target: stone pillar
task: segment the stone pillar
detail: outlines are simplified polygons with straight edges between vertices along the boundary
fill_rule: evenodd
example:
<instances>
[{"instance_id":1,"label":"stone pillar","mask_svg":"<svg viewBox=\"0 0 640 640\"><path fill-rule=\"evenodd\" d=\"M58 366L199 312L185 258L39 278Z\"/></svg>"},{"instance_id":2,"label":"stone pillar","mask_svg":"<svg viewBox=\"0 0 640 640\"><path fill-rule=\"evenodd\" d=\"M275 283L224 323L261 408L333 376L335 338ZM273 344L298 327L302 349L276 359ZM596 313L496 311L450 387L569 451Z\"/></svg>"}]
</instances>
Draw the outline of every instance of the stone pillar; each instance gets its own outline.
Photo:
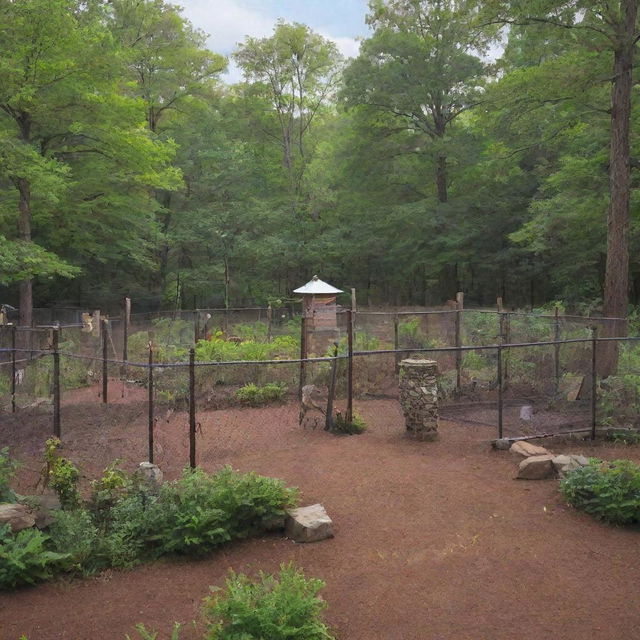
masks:
<instances>
[{"instance_id":1,"label":"stone pillar","mask_svg":"<svg viewBox=\"0 0 640 640\"><path fill-rule=\"evenodd\" d=\"M437 375L437 363L431 360L417 359L405 359L400 362L399 373L400 402L405 418L407 433L419 440L431 441L437 439L438 404Z\"/></svg>"}]
</instances>

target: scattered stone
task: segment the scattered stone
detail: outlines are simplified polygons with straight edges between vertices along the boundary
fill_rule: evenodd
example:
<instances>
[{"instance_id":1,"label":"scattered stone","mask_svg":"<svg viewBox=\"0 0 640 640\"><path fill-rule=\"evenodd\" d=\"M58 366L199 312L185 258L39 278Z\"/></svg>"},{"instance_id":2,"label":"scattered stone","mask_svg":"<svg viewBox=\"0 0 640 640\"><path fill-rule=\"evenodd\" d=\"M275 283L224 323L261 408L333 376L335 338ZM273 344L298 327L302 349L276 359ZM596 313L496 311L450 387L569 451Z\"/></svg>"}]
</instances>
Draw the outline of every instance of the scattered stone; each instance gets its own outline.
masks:
<instances>
[{"instance_id":1,"label":"scattered stone","mask_svg":"<svg viewBox=\"0 0 640 640\"><path fill-rule=\"evenodd\" d=\"M499 450L509 450L512 444L510 440L506 438L501 438L493 441L492 444L493 448Z\"/></svg>"},{"instance_id":2,"label":"scattered stone","mask_svg":"<svg viewBox=\"0 0 640 640\"><path fill-rule=\"evenodd\" d=\"M426 440L431 441L437 439L438 431L438 404L437 373L437 362L431 360L417 359L405 359L400 362L399 385L401 407L404 415L407 433L419 440Z\"/></svg>"},{"instance_id":3,"label":"scattered stone","mask_svg":"<svg viewBox=\"0 0 640 640\"><path fill-rule=\"evenodd\" d=\"M156 465L152 463L148 462L141 462L139 465L139 469L142 475L149 483L153 488L158 488L162 484L163 478L163 473L161 469Z\"/></svg>"},{"instance_id":4,"label":"scattered stone","mask_svg":"<svg viewBox=\"0 0 640 640\"><path fill-rule=\"evenodd\" d=\"M0 525L9 524L13 532L17 532L23 529L35 526L35 517L30 508L26 505L14 503L4 503L0 505Z\"/></svg>"},{"instance_id":5,"label":"scattered stone","mask_svg":"<svg viewBox=\"0 0 640 640\"><path fill-rule=\"evenodd\" d=\"M533 407L530 405L525 405L520 408L520 419L526 421L531 421L533 418Z\"/></svg>"},{"instance_id":6,"label":"scattered stone","mask_svg":"<svg viewBox=\"0 0 640 640\"><path fill-rule=\"evenodd\" d=\"M556 473L553 463L553 455L539 455L526 458L520 462L517 479L538 480L555 477Z\"/></svg>"},{"instance_id":7,"label":"scattered stone","mask_svg":"<svg viewBox=\"0 0 640 640\"><path fill-rule=\"evenodd\" d=\"M321 504L315 504L305 507L289 510L285 528L285 532L287 536L296 542L313 542L333 537L332 526L332 521Z\"/></svg>"},{"instance_id":8,"label":"scattered stone","mask_svg":"<svg viewBox=\"0 0 640 640\"><path fill-rule=\"evenodd\" d=\"M534 445L526 441L518 441L513 443L510 449L511 453L517 454L527 458L532 456L549 455L550 453L546 448Z\"/></svg>"}]
</instances>

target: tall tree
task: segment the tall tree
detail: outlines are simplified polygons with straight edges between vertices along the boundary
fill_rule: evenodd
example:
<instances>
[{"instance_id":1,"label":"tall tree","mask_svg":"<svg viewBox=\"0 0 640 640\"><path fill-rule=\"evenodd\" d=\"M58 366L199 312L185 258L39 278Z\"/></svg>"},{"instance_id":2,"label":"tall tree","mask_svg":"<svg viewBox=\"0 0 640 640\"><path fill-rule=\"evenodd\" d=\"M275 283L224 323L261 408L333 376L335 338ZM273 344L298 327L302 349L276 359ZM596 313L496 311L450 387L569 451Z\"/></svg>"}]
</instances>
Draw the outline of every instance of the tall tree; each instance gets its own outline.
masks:
<instances>
[{"instance_id":1,"label":"tall tree","mask_svg":"<svg viewBox=\"0 0 640 640\"><path fill-rule=\"evenodd\" d=\"M608 317L626 318L628 312L629 290L630 134L632 95L632 77L635 60L635 51L640 32L638 21L638 0L571 0L564 2L517 0L509 1L493 0L484 4L490 24L537 25L571 31L585 52L598 51L609 58L609 73L607 81L611 83L610 101L609 200L607 219L607 245L603 312ZM613 342L607 348L602 350L601 371L605 375L614 372L617 362L617 351ZM610 325L606 335L611 335L616 330L627 330Z\"/></svg>"},{"instance_id":2,"label":"tall tree","mask_svg":"<svg viewBox=\"0 0 640 640\"><path fill-rule=\"evenodd\" d=\"M371 0L367 22L374 30L374 35L363 42L359 57L346 69L344 94L351 105L363 104L392 113L405 128L423 133L430 142L435 166L435 182L438 199L442 204L448 200L447 134L456 119L479 101L483 82L488 68L479 55L487 45L487 38L474 27L478 4L472 0L439 0L435 2L424 0Z\"/></svg>"}]
</instances>

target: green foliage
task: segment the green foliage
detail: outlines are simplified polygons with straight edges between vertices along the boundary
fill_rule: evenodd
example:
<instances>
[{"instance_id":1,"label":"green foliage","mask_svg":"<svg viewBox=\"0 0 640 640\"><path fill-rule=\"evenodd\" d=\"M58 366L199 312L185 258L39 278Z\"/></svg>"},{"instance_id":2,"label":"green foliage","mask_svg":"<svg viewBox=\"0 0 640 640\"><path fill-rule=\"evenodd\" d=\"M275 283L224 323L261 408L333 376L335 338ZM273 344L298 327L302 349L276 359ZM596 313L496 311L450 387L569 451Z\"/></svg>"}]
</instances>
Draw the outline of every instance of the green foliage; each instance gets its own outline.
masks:
<instances>
[{"instance_id":1,"label":"green foliage","mask_svg":"<svg viewBox=\"0 0 640 640\"><path fill-rule=\"evenodd\" d=\"M135 625L135 628L137 633L141 640L157 640L158 636L158 633L152 630L147 629L145 625L141 624ZM180 634L181 624L175 622L172 628L172 631L169 640L179 640ZM126 638L128 640L133 640L127 633Z\"/></svg>"},{"instance_id":2,"label":"green foliage","mask_svg":"<svg viewBox=\"0 0 640 640\"><path fill-rule=\"evenodd\" d=\"M323 580L307 579L302 572L291 565L281 565L279 574L275 575L260 572L258 581L253 581L245 575L232 573L226 582L226 589L215 593L206 602L205 611L208 627L205 640L293 640L332 640L333 636L321 619L321 614L326 604L317 594L324 586Z\"/></svg>"},{"instance_id":3,"label":"green foliage","mask_svg":"<svg viewBox=\"0 0 640 640\"><path fill-rule=\"evenodd\" d=\"M246 404L253 407L263 406L283 399L287 391L286 385L274 383L270 383L263 386L258 386L252 383L237 390L234 395L236 399L242 404Z\"/></svg>"},{"instance_id":4,"label":"green foliage","mask_svg":"<svg viewBox=\"0 0 640 640\"><path fill-rule=\"evenodd\" d=\"M78 488L78 483L80 475L78 469L70 460L66 459L59 455L58 450L62 444L58 438L52 437L47 440L45 444L45 451L44 455L45 465L44 473L45 481L57 494L63 509L72 509L78 506L80 502L80 496Z\"/></svg>"},{"instance_id":5,"label":"green foliage","mask_svg":"<svg viewBox=\"0 0 640 640\"><path fill-rule=\"evenodd\" d=\"M613 431L607 433L607 439L617 444L630 445L635 445L640 444L640 432L636 431L626 430L621 430L619 431Z\"/></svg>"},{"instance_id":6,"label":"green foliage","mask_svg":"<svg viewBox=\"0 0 640 640\"><path fill-rule=\"evenodd\" d=\"M0 451L0 503L5 502L13 502L16 496L10 487L10 483L15 474L15 473L19 466L18 461L11 458L9 454L9 447L3 447Z\"/></svg>"},{"instance_id":7,"label":"green foliage","mask_svg":"<svg viewBox=\"0 0 640 640\"><path fill-rule=\"evenodd\" d=\"M363 418L357 414L354 413L351 421L349 422L343 414L338 412L336 415L333 423L332 432L341 435L350 435L361 434L366 430L367 426Z\"/></svg>"},{"instance_id":8,"label":"green foliage","mask_svg":"<svg viewBox=\"0 0 640 640\"><path fill-rule=\"evenodd\" d=\"M36 529L28 528L13 534L9 524L0 525L0 589L11 589L21 585L32 584L50 577L67 559L66 555L47 550L46 545L48 537Z\"/></svg>"},{"instance_id":9,"label":"green foliage","mask_svg":"<svg viewBox=\"0 0 640 640\"><path fill-rule=\"evenodd\" d=\"M54 521L49 530L51 544L55 550L62 552L67 556L59 567L67 572L78 573L88 575L101 568L103 564L98 560L99 554L99 548L102 543L100 533L92 518L92 514L86 509L77 508L71 511L57 511L54 515Z\"/></svg>"},{"instance_id":10,"label":"green foliage","mask_svg":"<svg viewBox=\"0 0 640 640\"><path fill-rule=\"evenodd\" d=\"M282 481L263 477L253 473L242 474L235 472L228 466L213 475L209 475L201 470L185 470L182 477L176 482L163 485L159 500L160 505L167 511L168 515L162 535L162 548L164 552L190 554L203 554L228 540L245 537L261 529L264 523L284 514L285 509L293 505L297 499L297 489L287 489Z\"/></svg>"},{"instance_id":11,"label":"green foliage","mask_svg":"<svg viewBox=\"0 0 640 640\"><path fill-rule=\"evenodd\" d=\"M640 521L640 467L629 460L618 460L611 462L603 462L593 459L587 465L570 472L560 481L560 487L564 496L571 505L607 522L614 524L628 524Z\"/></svg>"}]
</instances>

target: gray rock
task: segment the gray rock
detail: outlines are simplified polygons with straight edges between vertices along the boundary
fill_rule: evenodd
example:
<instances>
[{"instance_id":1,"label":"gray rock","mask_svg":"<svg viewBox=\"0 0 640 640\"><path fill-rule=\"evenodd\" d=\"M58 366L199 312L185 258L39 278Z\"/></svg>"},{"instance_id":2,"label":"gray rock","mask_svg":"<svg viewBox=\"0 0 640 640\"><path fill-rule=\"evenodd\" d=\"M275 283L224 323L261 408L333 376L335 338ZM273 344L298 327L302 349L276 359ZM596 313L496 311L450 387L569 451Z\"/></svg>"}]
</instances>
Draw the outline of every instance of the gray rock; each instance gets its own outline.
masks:
<instances>
[{"instance_id":1,"label":"gray rock","mask_svg":"<svg viewBox=\"0 0 640 640\"><path fill-rule=\"evenodd\" d=\"M537 446L525 441L517 441L510 447L510 452L527 458L533 456L548 455L551 453L543 447Z\"/></svg>"},{"instance_id":2,"label":"gray rock","mask_svg":"<svg viewBox=\"0 0 640 640\"><path fill-rule=\"evenodd\" d=\"M163 479L163 473L161 469L156 465L152 463L148 462L141 462L139 465L139 469L144 478L146 478L152 486L158 487L162 483Z\"/></svg>"},{"instance_id":3,"label":"gray rock","mask_svg":"<svg viewBox=\"0 0 640 640\"><path fill-rule=\"evenodd\" d=\"M493 441L492 445L494 449L501 450L509 450L511 446L511 443L509 439L505 438L500 438L502 439L497 439Z\"/></svg>"},{"instance_id":4,"label":"gray rock","mask_svg":"<svg viewBox=\"0 0 640 640\"><path fill-rule=\"evenodd\" d=\"M321 504L315 504L305 507L289 510L285 528L285 532L288 537L297 542L313 542L333 537L332 525L332 521Z\"/></svg>"},{"instance_id":5,"label":"gray rock","mask_svg":"<svg viewBox=\"0 0 640 640\"><path fill-rule=\"evenodd\" d=\"M13 532L16 532L26 528L35 526L35 517L31 509L26 505L14 503L2 503L0 506L0 525L9 524Z\"/></svg>"},{"instance_id":6,"label":"gray rock","mask_svg":"<svg viewBox=\"0 0 640 640\"><path fill-rule=\"evenodd\" d=\"M520 419L526 421L531 421L533 418L533 407L529 405L525 405L520 408Z\"/></svg>"},{"instance_id":7,"label":"gray rock","mask_svg":"<svg viewBox=\"0 0 640 640\"><path fill-rule=\"evenodd\" d=\"M556 473L553 463L553 456L549 455L539 455L526 458L520 462L517 477L517 479L538 480L555 477Z\"/></svg>"}]
</instances>

